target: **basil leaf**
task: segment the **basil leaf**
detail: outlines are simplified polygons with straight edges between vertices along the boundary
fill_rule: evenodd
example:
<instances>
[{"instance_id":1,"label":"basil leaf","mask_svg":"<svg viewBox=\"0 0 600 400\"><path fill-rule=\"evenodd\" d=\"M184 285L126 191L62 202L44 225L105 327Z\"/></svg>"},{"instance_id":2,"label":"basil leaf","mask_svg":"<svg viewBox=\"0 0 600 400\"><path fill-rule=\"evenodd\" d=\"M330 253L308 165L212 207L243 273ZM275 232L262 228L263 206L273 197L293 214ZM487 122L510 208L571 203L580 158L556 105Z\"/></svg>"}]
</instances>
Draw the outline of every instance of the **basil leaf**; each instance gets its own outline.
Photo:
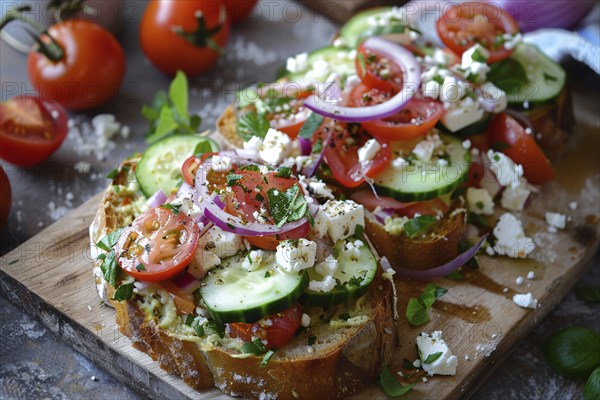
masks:
<instances>
[{"instance_id":1,"label":"basil leaf","mask_svg":"<svg viewBox=\"0 0 600 400\"><path fill-rule=\"evenodd\" d=\"M307 139L311 139L315 131L320 127L324 120L323 116L313 112L308 118L302 126L299 132L299 136Z\"/></svg>"},{"instance_id":2,"label":"basil leaf","mask_svg":"<svg viewBox=\"0 0 600 400\"><path fill-rule=\"evenodd\" d=\"M114 296L112 300L118 301L122 301L130 299L132 297L133 293L134 284L133 283L129 283L129 284L120 285L115 292Z\"/></svg>"},{"instance_id":3,"label":"basil leaf","mask_svg":"<svg viewBox=\"0 0 600 400\"><path fill-rule=\"evenodd\" d=\"M285 166L282 166L277 169L277 177L288 178L291 176L291 170L290 168Z\"/></svg>"},{"instance_id":4,"label":"basil leaf","mask_svg":"<svg viewBox=\"0 0 600 400\"><path fill-rule=\"evenodd\" d=\"M182 204L174 204L168 203L160 206L160 207L171 211L175 216L179 215Z\"/></svg>"},{"instance_id":5,"label":"basil leaf","mask_svg":"<svg viewBox=\"0 0 600 400\"><path fill-rule=\"evenodd\" d=\"M588 303L600 303L600 286L584 286L576 290L576 296Z\"/></svg>"},{"instance_id":6,"label":"basil leaf","mask_svg":"<svg viewBox=\"0 0 600 400\"><path fill-rule=\"evenodd\" d=\"M600 367L597 367L592 373L589 377L586 384L584 388L583 395L584 400L595 400L600 399Z\"/></svg>"},{"instance_id":7,"label":"basil leaf","mask_svg":"<svg viewBox=\"0 0 600 400\"><path fill-rule=\"evenodd\" d=\"M260 367L265 367L268 363L274 354L275 352L272 350L268 350L265 354L260 364Z\"/></svg>"},{"instance_id":8,"label":"basil leaf","mask_svg":"<svg viewBox=\"0 0 600 400\"><path fill-rule=\"evenodd\" d=\"M387 396L392 397L399 397L407 393L415 386L417 382L411 384L406 386L401 384L394 376L388 366L385 366L382 370L380 376L379 382L381 387Z\"/></svg>"},{"instance_id":9,"label":"basil leaf","mask_svg":"<svg viewBox=\"0 0 600 400\"><path fill-rule=\"evenodd\" d=\"M440 287L434 284L428 284L421 295L417 298L410 298L407 307L405 315L409 323L414 326L418 326L424 324L430 320L429 312L431 307L435 302L438 299L444 295L448 290L442 287Z\"/></svg>"},{"instance_id":10,"label":"basil leaf","mask_svg":"<svg viewBox=\"0 0 600 400\"><path fill-rule=\"evenodd\" d=\"M118 169L113 169L107 174L106 178L109 179L113 180L117 177L119 172Z\"/></svg>"},{"instance_id":11,"label":"basil leaf","mask_svg":"<svg viewBox=\"0 0 600 400\"><path fill-rule=\"evenodd\" d=\"M256 136L260 138L264 138L270 127L270 125L266 115L264 114L259 114L255 112L248 112L239 118L238 123L238 133L243 139L248 140L254 136Z\"/></svg>"},{"instance_id":12,"label":"basil leaf","mask_svg":"<svg viewBox=\"0 0 600 400\"><path fill-rule=\"evenodd\" d=\"M600 365L600 333L581 327L571 327L562 330L551 336L546 342L544 346L544 352L551 366L560 374L570 377L581 377L586 375L592 370Z\"/></svg>"},{"instance_id":13,"label":"basil leaf","mask_svg":"<svg viewBox=\"0 0 600 400\"><path fill-rule=\"evenodd\" d=\"M429 364L434 362L442 356L443 352L436 352L438 353L429 354L425 360L422 362L425 364Z\"/></svg>"},{"instance_id":14,"label":"basil leaf","mask_svg":"<svg viewBox=\"0 0 600 400\"><path fill-rule=\"evenodd\" d=\"M159 118L157 122L156 128L152 134L147 137L147 142L151 143L155 142L167 135L173 132L178 126L171 108L167 107L163 107L160 112Z\"/></svg>"},{"instance_id":15,"label":"basil leaf","mask_svg":"<svg viewBox=\"0 0 600 400\"><path fill-rule=\"evenodd\" d=\"M490 65L490 70L487 76L487 80L491 82L499 88L508 93L516 93L528 84L529 80L527 76L524 68L520 63L515 60L507 57L506 59L496 62Z\"/></svg>"},{"instance_id":16,"label":"basil leaf","mask_svg":"<svg viewBox=\"0 0 600 400\"><path fill-rule=\"evenodd\" d=\"M239 180L243 178L243 175L231 173L226 176L227 184L228 187L234 186L239 184Z\"/></svg>"},{"instance_id":17,"label":"basil leaf","mask_svg":"<svg viewBox=\"0 0 600 400\"><path fill-rule=\"evenodd\" d=\"M275 222L277 227L280 227L286 223L298 220L304 217L308 211L308 204L302 195L297 185L293 185L284 192L280 192L273 188L272 188L267 191L267 195L269 203L269 211Z\"/></svg>"},{"instance_id":18,"label":"basil leaf","mask_svg":"<svg viewBox=\"0 0 600 400\"><path fill-rule=\"evenodd\" d=\"M193 153L196 157L201 157L203 154L213 152L214 150L212 145L210 141L208 140L204 140L206 141L199 142L196 146Z\"/></svg>"},{"instance_id":19,"label":"basil leaf","mask_svg":"<svg viewBox=\"0 0 600 400\"><path fill-rule=\"evenodd\" d=\"M418 235L424 231L430 226L438 220L435 217L430 215L421 215L414 218L408 221L403 225L406 234L410 239Z\"/></svg>"},{"instance_id":20,"label":"basil leaf","mask_svg":"<svg viewBox=\"0 0 600 400\"><path fill-rule=\"evenodd\" d=\"M478 48L472 53L471 57L473 61L481 62L482 63L486 63L487 61L486 57L484 57L481 53L479 48Z\"/></svg>"},{"instance_id":21,"label":"basil leaf","mask_svg":"<svg viewBox=\"0 0 600 400\"><path fill-rule=\"evenodd\" d=\"M456 270L449 274L450 275L445 276L445 278L453 280L463 280L465 279L463 275L459 270Z\"/></svg>"},{"instance_id":22,"label":"basil leaf","mask_svg":"<svg viewBox=\"0 0 600 400\"><path fill-rule=\"evenodd\" d=\"M120 228L113 231L109 234L104 237L97 243L96 242L96 247L106 251L111 251L112 249L116 244L124 228Z\"/></svg>"},{"instance_id":23,"label":"basil leaf","mask_svg":"<svg viewBox=\"0 0 600 400\"><path fill-rule=\"evenodd\" d=\"M267 352L267 351L264 345L260 339L255 339L251 341L244 343L241 349L242 353L249 353L257 355L263 354Z\"/></svg>"},{"instance_id":24,"label":"basil leaf","mask_svg":"<svg viewBox=\"0 0 600 400\"><path fill-rule=\"evenodd\" d=\"M116 256L114 250L107 254L100 267L103 274L104 279L115 288L117 287L117 282L120 277L122 270L116 259Z\"/></svg>"},{"instance_id":25,"label":"basil leaf","mask_svg":"<svg viewBox=\"0 0 600 400\"><path fill-rule=\"evenodd\" d=\"M190 326L191 328L193 321L194 323L195 318L192 314L188 314L184 323L186 326Z\"/></svg>"},{"instance_id":26,"label":"basil leaf","mask_svg":"<svg viewBox=\"0 0 600 400\"><path fill-rule=\"evenodd\" d=\"M176 75L170 85L169 92L169 97L175 109L181 118L189 119L188 110L188 83L186 75L181 71L177 71Z\"/></svg>"}]
</instances>

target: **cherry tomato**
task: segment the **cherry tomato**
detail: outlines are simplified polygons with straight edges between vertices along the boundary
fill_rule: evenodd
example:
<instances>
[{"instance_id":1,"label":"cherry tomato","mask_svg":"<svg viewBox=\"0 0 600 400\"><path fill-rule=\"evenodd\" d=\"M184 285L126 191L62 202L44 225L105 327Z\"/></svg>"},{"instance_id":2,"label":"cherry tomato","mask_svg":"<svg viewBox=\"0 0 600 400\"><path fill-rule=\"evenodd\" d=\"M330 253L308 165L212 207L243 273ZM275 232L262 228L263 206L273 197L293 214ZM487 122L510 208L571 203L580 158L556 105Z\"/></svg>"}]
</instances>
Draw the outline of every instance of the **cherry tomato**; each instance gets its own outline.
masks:
<instances>
[{"instance_id":1,"label":"cherry tomato","mask_svg":"<svg viewBox=\"0 0 600 400\"><path fill-rule=\"evenodd\" d=\"M247 342L257 338L267 341L265 347L269 349L282 347L292 339L299 328L301 324L302 314L301 304L297 303L295 305L285 310L267 317L255 323L245 323L241 322L228 324L226 329L231 337L238 337Z\"/></svg>"},{"instance_id":2,"label":"cherry tomato","mask_svg":"<svg viewBox=\"0 0 600 400\"><path fill-rule=\"evenodd\" d=\"M65 54L57 61L53 61L43 54L36 51L30 52L28 58L28 74L34 88L44 100L51 102L57 102L69 110L82 110L96 107L106 102L115 95L123 79L125 70L125 56L122 48L112 34L99 25L83 20L76 19L60 22L51 26L47 31L58 44ZM41 40L47 43L51 42L47 36L42 36Z\"/></svg>"},{"instance_id":3,"label":"cherry tomato","mask_svg":"<svg viewBox=\"0 0 600 400\"><path fill-rule=\"evenodd\" d=\"M240 170L236 170L235 173L241 175L240 184L232 187L233 196L229 196L226 200L226 205L225 209L228 213L239 217L245 219L250 222L257 222L255 212L262 213L261 209L269 209L267 191L272 188L281 192L285 191L294 185L298 185L298 179L278 177L276 172L271 172L265 175L255 171ZM305 237L310 227L308 222L297 228L279 235L249 236L245 237L251 244L262 249L275 250L280 240L296 239ZM265 223L270 224L275 224L270 215ZM252 187L255 190L244 190Z\"/></svg>"},{"instance_id":4,"label":"cherry tomato","mask_svg":"<svg viewBox=\"0 0 600 400\"><path fill-rule=\"evenodd\" d=\"M292 139L297 138L301 128L304 124L312 112L302 106L303 102L299 100L292 100L289 104L290 110L280 113L276 113L269 116L270 126L287 134Z\"/></svg>"},{"instance_id":5,"label":"cherry tomato","mask_svg":"<svg viewBox=\"0 0 600 400\"><path fill-rule=\"evenodd\" d=\"M42 162L58 149L64 140L68 131L66 111L58 104L48 102L37 97L27 96L17 96L0 105L0 157L14 164L22 166L31 166Z\"/></svg>"},{"instance_id":6,"label":"cherry tomato","mask_svg":"<svg viewBox=\"0 0 600 400\"><path fill-rule=\"evenodd\" d=\"M12 198L11 195L11 189L10 182L3 168L0 165L0 227L4 226L8 218L10 211Z\"/></svg>"},{"instance_id":7,"label":"cherry tomato","mask_svg":"<svg viewBox=\"0 0 600 400\"><path fill-rule=\"evenodd\" d=\"M326 120L319 130L314 134L325 142L328 135L332 135L331 143L325 149L325 160L335 179L343 185L350 188L357 187L365 181L365 177L373 178L389 164L391 159L391 151L388 141L378 140L381 147L373 159L360 163L358 159L358 151L371 137L357 124L336 122L334 125L328 122L332 120Z\"/></svg>"},{"instance_id":8,"label":"cherry tomato","mask_svg":"<svg viewBox=\"0 0 600 400\"><path fill-rule=\"evenodd\" d=\"M519 32L519 28L516 22L510 14L492 3L482 2L465 2L448 6L445 12L436 22L436 27L438 34L445 45L458 55L460 55L469 48L478 43L490 50L489 64L501 60L509 56L513 50L506 49L501 41L502 35L507 33L513 35Z\"/></svg>"},{"instance_id":9,"label":"cherry tomato","mask_svg":"<svg viewBox=\"0 0 600 400\"><path fill-rule=\"evenodd\" d=\"M140 29L140 41L144 53L151 62L159 69L169 75L174 75L180 69L189 76L194 76L207 71L215 64L221 52L227 44L230 28L230 24L224 7L220 1L214 0L189 0L183 1L161 0L151 0L148 5L141 20Z\"/></svg>"},{"instance_id":10,"label":"cherry tomato","mask_svg":"<svg viewBox=\"0 0 600 400\"><path fill-rule=\"evenodd\" d=\"M182 175L185 182L189 185L193 187L195 186L195 180L196 174L201 163L201 159L197 157L193 155L186 159L182 166Z\"/></svg>"},{"instance_id":11,"label":"cherry tomato","mask_svg":"<svg viewBox=\"0 0 600 400\"><path fill-rule=\"evenodd\" d=\"M223 0L223 5L224 4L231 23L237 23L242 21L247 18L258 1L259 0Z\"/></svg>"},{"instance_id":12,"label":"cherry tomato","mask_svg":"<svg viewBox=\"0 0 600 400\"><path fill-rule=\"evenodd\" d=\"M116 252L119 263L125 272L138 280L154 282L168 279L184 269L190 262L197 247L199 236L199 228L193 219L183 214L176 214L167 208L157 207L148 210L134 220L132 224L124 229L116 245Z\"/></svg>"},{"instance_id":13,"label":"cherry tomato","mask_svg":"<svg viewBox=\"0 0 600 400\"><path fill-rule=\"evenodd\" d=\"M429 99L422 99L412 98L406 105L395 114L389 117L383 119L363 122L361 126L375 138L391 141L408 140L427 135L426 134L432 129L442 116L444 112L443 106L440 102Z\"/></svg>"},{"instance_id":14,"label":"cherry tomato","mask_svg":"<svg viewBox=\"0 0 600 400\"><path fill-rule=\"evenodd\" d=\"M505 113L502 113L495 116L488 129L488 140L492 147L498 144L503 144L501 151L516 163L523 166L525 178L531 183L540 185L555 178L555 173L549 161L535 141L532 135L527 134L522 126L514 119Z\"/></svg>"},{"instance_id":15,"label":"cherry tomato","mask_svg":"<svg viewBox=\"0 0 600 400\"><path fill-rule=\"evenodd\" d=\"M386 58L377 53L364 48L364 42L359 45L357 51L357 55L355 62L357 73L363 84L370 88L375 88L384 91L401 88L403 80L403 73L400 67L396 64L391 62Z\"/></svg>"},{"instance_id":16,"label":"cherry tomato","mask_svg":"<svg viewBox=\"0 0 600 400\"><path fill-rule=\"evenodd\" d=\"M177 315L190 314L195 314L196 305L192 294L183 292L175 283L170 280L166 280L160 283L162 287L168 291L177 309Z\"/></svg>"}]
</instances>

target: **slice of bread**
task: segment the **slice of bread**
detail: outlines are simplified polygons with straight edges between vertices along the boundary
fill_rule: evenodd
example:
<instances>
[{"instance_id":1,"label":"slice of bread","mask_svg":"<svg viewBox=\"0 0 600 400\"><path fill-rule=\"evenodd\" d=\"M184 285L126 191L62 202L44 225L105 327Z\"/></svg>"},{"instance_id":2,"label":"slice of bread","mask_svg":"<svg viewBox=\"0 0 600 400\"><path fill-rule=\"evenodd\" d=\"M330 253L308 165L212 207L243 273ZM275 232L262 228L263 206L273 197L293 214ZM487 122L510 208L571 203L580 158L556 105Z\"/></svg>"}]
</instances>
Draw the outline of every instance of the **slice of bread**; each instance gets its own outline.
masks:
<instances>
[{"instance_id":1,"label":"slice of bread","mask_svg":"<svg viewBox=\"0 0 600 400\"><path fill-rule=\"evenodd\" d=\"M303 311L310 316L311 322L308 327L302 329L292 341L276 351L265 367L260 366L263 356L241 355L237 350L242 342L238 339L219 339L213 335L201 339L175 315L175 306L168 293L153 285L138 290L130 300L118 302L109 300L114 296L115 289L103 279L95 265L97 284L103 287L108 301L116 308L116 318L120 331L131 339L134 347L150 355L165 371L180 376L185 383L197 390L215 385L227 394L251 398L341 398L357 392L369 385L378 375L382 367L389 363L398 340L393 316L391 287L390 282L379 277L362 298L328 309L305 307ZM106 191L90 231L92 246L113 230L128 224L136 216L133 208L122 207L123 203L137 203L142 193L128 192L129 200L124 201L123 191L115 192L114 185L126 185L128 172L134 171L138 157L124 161L112 185ZM347 313L353 317L345 322L338 316Z\"/></svg>"}]
</instances>

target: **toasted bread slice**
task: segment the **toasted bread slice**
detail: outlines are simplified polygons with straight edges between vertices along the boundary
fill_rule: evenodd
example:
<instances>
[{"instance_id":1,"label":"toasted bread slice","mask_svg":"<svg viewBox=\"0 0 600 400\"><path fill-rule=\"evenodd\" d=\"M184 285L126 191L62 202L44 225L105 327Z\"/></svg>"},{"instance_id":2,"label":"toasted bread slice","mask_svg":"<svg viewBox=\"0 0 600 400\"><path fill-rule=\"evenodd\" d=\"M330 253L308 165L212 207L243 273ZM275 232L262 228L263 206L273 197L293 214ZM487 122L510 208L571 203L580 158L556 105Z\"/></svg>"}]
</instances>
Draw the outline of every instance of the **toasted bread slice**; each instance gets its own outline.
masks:
<instances>
[{"instance_id":1,"label":"toasted bread slice","mask_svg":"<svg viewBox=\"0 0 600 400\"><path fill-rule=\"evenodd\" d=\"M248 356L237 352L242 342L238 339L226 338L222 341L214 337L202 338L195 336L176 314L174 302L165 291L150 286L136 291L135 295L128 301L112 301L115 289L102 278L102 273L96 273L97 284L103 288L106 297L116 310L116 318L120 331L131 339L134 347L150 355L165 371L180 376L185 383L197 390L215 385L227 394L252 398L284 398L311 397L340 398L357 392L371 383L384 365L388 364L398 339L393 318L391 284L381 279L372 283L368 293L359 299L324 310L320 308L304 308L311 318L311 324L299 333L296 338L275 353L266 366L261 367L262 356ZM112 184L106 191L90 231L92 246L96 250L94 244L111 231L130 223L140 210L133 207L124 207L123 203L138 204L142 195L139 191L114 191L114 185L126 185L128 173L134 171L138 157L124 162ZM347 312L354 317L346 322L335 317ZM310 336L315 337L314 343L308 344ZM129 196L125 202L123 196Z\"/></svg>"}]
</instances>

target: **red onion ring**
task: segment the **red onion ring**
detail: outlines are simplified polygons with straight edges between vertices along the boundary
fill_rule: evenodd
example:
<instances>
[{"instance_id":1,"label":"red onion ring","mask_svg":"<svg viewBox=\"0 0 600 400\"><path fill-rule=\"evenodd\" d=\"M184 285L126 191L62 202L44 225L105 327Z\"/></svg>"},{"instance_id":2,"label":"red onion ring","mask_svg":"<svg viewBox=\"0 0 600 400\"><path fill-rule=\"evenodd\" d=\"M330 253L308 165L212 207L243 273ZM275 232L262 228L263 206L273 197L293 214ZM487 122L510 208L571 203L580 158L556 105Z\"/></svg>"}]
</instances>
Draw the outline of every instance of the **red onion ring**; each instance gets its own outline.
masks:
<instances>
[{"instance_id":1,"label":"red onion ring","mask_svg":"<svg viewBox=\"0 0 600 400\"><path fill-rule=\"evenodd\" d=\"M398 65L403 70L403 87L396 95L386 102L372 106L360 107L352 107L340 106L338 101L335 103L328 99L323 100L315 96L308 97L304 102L304 106L321 115L342 121L353 122L360 122L385 118L394 114L404 106L413 96L417 91L421 82L419 65L412 53L403 47L388 40L377 37L369 37L363 44L364 48L385 56L392 62Z\"/></svg>"},{"instance_id":2,"label":"red onion ring","mask_svg":"<svg viewBox=\"0 0 600 400\"><path fill-rule=\"evenodd\" d=\"M301 155L306 156L310 155L312 151L312 144L310 140L302 137L298 137L298 139Z\"/></svg>"},{"instance_id":3,"label":"red onion ring","mask_svg":"<svg viewBox=\"0 0 600 400\"><path fill-rule=\"evenodd\" d=\"M162 205L166 202L167 198L166 194L164 193L162 189L160 189L156 192L147 200L146 205L151 208L158 207Z\"/></svg>"},{"instance_id":4,"label":"red onion ring","mask_svg":"<svg viewBox=\"0 0 600 400\"><path fill-rule=\"evenodd\" d=\"M199 287L200 287L200 281L188 272L184 270L184 272L173 278L172 279L173 283L180 289L185 293L191 293Z\"/></svg>"},{"instance_id":5,"label":"red onion ring","mask_svg":"<svg viewBox=\"0 0 600 400\"><path fill-rule=\"evenodd\" d=\"M466 251L459 255L454 259L443 265L438 267L426 270L412 270L399 267L394 268L398 273L402 277L420 280L425 280L433 278L446 276L461 267L474 256L481 247L488 235L484 235L475 245Z\"/></svg>"},{"instance_id":6,"label":"red onion ring","mask_svg":"<svg viewBox=\"0 0 600 400\"><path fill-rule=\"evenodd\" d=\"M306 177L311 178L315 176L318 170L321 163L323 162L325 154L325 149L329 146L333 136L333 130L330 130L330 132L325 140L322 144L322 150L321 152L313 164L303 169L303 173Z\"/></svg>"},{"instance_id":7,"label":"red onion ring","mask_svg":"<svg viewBox=\"0 0 600 400\"><path fill-rule=\"evenodd\" d=\"M260 236L277 234L281 234L290 231L308 223L307 217L304 217L296 221L287 223L280 227L273 225L263 224L251 222L245 223L241 219L226 212L217 205L212 198L205 207L205 216L216 226L225 231L244 236ZM309 203L309 212L312 212Z\"/></svg>"}]
</instances>

